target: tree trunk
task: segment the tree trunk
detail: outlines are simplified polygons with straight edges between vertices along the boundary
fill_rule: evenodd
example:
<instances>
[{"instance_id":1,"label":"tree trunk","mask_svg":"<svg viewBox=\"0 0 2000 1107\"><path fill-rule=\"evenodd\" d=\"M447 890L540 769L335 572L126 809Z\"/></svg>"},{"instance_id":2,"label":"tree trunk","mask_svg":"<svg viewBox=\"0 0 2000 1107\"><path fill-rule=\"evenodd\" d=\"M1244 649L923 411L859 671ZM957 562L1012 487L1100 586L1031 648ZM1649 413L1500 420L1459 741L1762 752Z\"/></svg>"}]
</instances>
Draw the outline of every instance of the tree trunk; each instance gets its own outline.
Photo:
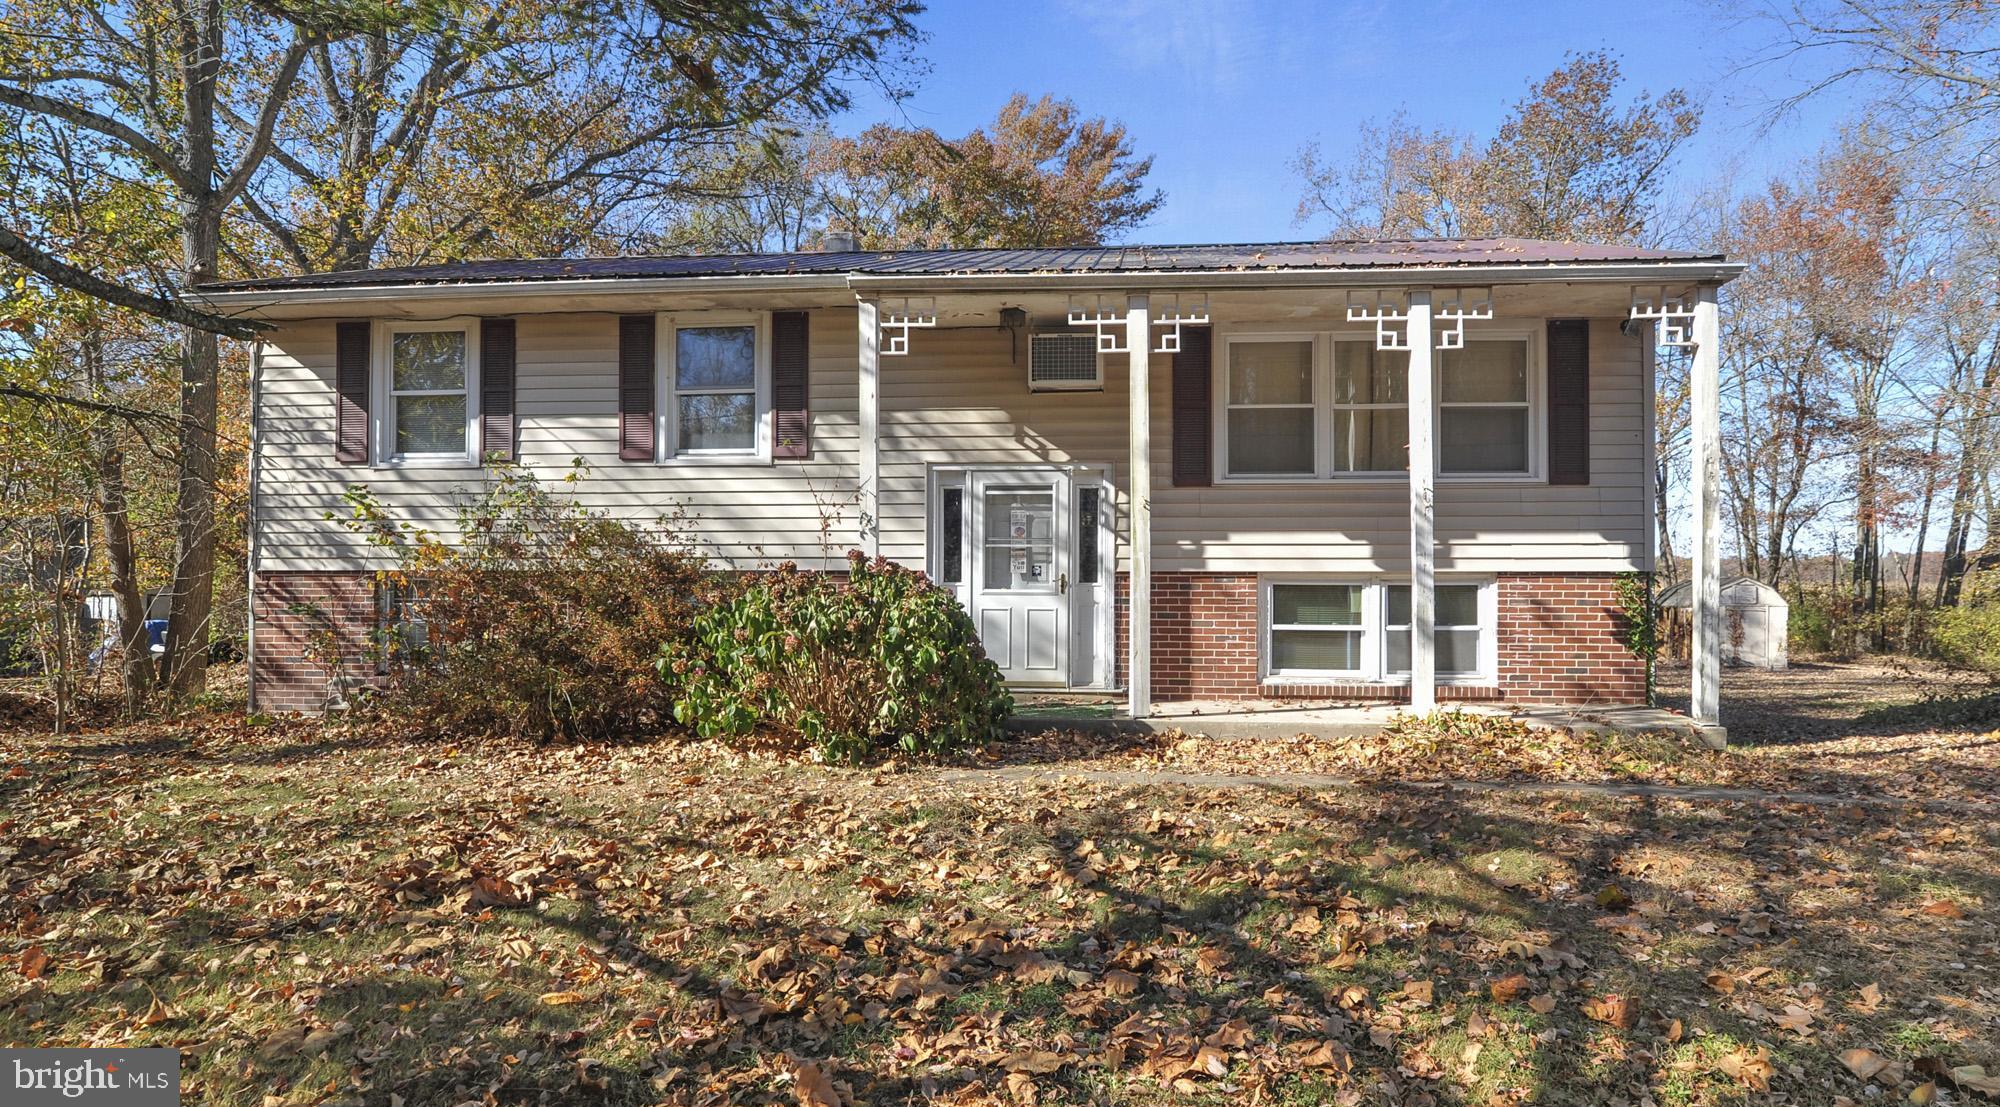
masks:
<instances>
[{"instance_id":1,"label":"tree trunk","mask_svg":"<svg viewBox=\"0 0 2000 1107\"><path fill-rule=\"evenodd\" d=\"M178 699L201 692L205 687L216 540L214 529L219 361L218 339L213 333L187 328L181 378L176 552L165 660L167 688ZM224 25L219 0L186 0L186 7L178 13L184 138L189 177L201 186L198 192L183 197L181 227L185 287L210 279L217 275L223 202L216 189L216 101Z\"/></svg>"},{"instance_id":2,"label":"tree trunk","mask_svg":"<svg viewBox=\"0 0 2000 1107\"><path fill-rule=\"evenodd\" d=\"M118 611L119 639L122 655L122 684L127 719L141 715L154 675L149 639L145 629L146 607L140 592L123 463L124 455L117 424L107 415L100 415L90 431L97 467L99 510L104 522L104 548ZM85 338L83 353L90 385L95 393L104 387L102 337L93 329Z\"/></svg>"}]
</instances>

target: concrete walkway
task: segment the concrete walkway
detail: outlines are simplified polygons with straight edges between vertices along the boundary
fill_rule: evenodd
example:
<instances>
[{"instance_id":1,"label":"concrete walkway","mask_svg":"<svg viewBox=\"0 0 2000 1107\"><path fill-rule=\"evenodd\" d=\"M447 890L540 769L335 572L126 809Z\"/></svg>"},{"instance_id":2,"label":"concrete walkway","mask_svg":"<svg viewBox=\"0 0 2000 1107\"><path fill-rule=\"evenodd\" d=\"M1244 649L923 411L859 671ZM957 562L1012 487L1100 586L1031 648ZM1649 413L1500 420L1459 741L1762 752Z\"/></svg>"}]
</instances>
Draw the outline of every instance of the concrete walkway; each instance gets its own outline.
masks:
<instances>
[{"instance_id":1,"label":"concrete walkway","mask_svg":"<svg viewBox=\"0 0 2000 1107\"><path fill-rule=\"evenodd\" d=\"M1803 792L1773 792L1760 789L1614 782L1513 780L1429 781L1363 780L1326 774L1299 773L1243 774L1141 769L1065 769L1059 765L1015 764L986 769L949 769L938 772L940 780L959 783L1064 779L1141 786L1165 784L1201 788L1256 788L1305 791L1397 788L1452 792L1574 795L1613 798L1661 798L1695 802L1740 803L1907 809L2000 814L2000 804L1963 800L1919 800L1900 797Z\"/></svg>"},{"instance_id":2,"label":"concrete walkway","mask_svg":"<svg viewBox=\"0 0 2000 1107\"><path fill-rule=\"evenodd\" d=\"M1007 727L1018 734L1057 729L1099 733L1184 733L1218 738L1359 737L1380 732L1406 709L1400 704L1364 705L1267 701L1179 701L1156 703L1154 715L1135 720L1126 713L1123 701L1105 697L1026 695ZM1626 733L1691 732L1713 748L1724 748L1728 732L1721 726L1700 727L1683 714L1637 705L1578 708L1512 708L1496 705L1469 703L1444 705L1446 709L1518 719L1533 726L1593 733Z\"/></svg>"}]
</instances>

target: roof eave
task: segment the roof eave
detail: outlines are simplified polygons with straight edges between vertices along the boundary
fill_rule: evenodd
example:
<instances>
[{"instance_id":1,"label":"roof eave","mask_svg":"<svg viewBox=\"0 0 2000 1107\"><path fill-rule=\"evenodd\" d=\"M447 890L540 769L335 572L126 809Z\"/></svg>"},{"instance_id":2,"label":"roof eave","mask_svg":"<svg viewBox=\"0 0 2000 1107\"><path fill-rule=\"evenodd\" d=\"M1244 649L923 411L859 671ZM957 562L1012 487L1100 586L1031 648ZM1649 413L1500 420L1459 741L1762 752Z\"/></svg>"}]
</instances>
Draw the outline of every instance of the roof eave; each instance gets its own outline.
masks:
<instances>
[{"instance_id":1,"label":"roof eave","mask_svg":"<svg viewBox=\"0 0 2000 1107\"><path fill-rule=\"evenodd\" d=\"M1247 269L1111 272L868 274L864 273L770 274L639 278L569 278L549 280L413 283L296 288L196 290L195 296L212 309L248 314L265 307L315 305L365 305L427 293L460 298L574 296L598 293L635 294L686 292L851 290L856 293L929 289L960 291L1046 289L1092 291L1167 289L1359 288L1394 286L1469 286L1538 283L1726 283L1744 271L1744 264L1710 259L1641 261L1305 269Z\"/></svg>"}]
</instances>

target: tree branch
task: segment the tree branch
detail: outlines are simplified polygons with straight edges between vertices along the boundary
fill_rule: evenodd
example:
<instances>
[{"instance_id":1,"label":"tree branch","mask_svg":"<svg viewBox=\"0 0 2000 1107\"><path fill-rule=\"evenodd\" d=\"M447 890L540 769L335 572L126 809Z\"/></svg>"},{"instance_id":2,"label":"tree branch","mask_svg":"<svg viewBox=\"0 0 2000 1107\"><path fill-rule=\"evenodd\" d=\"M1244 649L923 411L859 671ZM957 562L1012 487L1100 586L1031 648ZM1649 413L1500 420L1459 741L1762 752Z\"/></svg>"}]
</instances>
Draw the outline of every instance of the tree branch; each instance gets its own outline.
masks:
<instances>
[{"instance_id":1,"label":"tree branch","mask_svg":"<svg viewBox=\"0 0 2000 1107\"><path fill-rule=\"evenodd\" d=\"M220 316L189 307L176 301L125 287L73 266L25 241L5 227L0 227L0 255L58 285L108 303L173 323L225 336L246 339L254 337L268 327L252 320Z\"/></svg>"},{"instance_id":2,"label":"tree branch","mask_svg":"<svg viewBox=\"0 0 2000 1107\"><path fill-rule=\"evenodd\" d=\"M188 192L198 191L204 182L195 182L186 170L168 151L134 128L118 120L73 103L8 85L0 85L0 103L60 119L124 143Z\"/></svg>"}]
</instances>

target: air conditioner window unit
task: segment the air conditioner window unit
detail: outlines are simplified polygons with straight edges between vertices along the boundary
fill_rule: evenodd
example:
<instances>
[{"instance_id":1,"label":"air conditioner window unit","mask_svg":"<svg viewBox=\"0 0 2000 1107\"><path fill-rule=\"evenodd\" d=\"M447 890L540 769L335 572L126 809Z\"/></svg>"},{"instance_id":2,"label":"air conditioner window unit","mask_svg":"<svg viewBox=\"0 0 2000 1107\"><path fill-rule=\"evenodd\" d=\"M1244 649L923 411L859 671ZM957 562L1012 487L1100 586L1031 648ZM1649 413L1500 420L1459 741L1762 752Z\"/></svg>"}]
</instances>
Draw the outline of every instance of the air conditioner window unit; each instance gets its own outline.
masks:
<instances>
[{"instance_id":1,"label":"air conditioner window unit","mask_svg":"<svg viewBox=\"0 0 2000 1107\"><path fill-rule=\"evenodd\" d=\"M1103 382L1095 331L1032 334L1030 341L1029 387L1031 391L1056 390L1102 390Z\"/></svg>"}]
</instances>

